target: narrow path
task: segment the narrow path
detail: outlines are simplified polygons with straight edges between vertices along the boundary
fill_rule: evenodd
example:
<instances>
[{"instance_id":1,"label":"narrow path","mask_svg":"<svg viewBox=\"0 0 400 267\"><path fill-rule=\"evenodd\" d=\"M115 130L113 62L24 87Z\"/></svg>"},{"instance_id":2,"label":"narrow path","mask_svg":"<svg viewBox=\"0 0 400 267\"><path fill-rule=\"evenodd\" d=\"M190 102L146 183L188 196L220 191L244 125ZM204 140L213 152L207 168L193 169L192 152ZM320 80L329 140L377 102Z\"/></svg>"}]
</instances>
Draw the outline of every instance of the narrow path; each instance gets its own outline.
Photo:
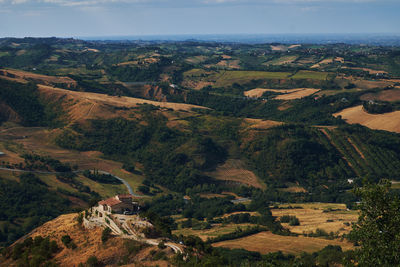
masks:
<instances>
[{"instance_id":1,"label":"narrow path","mask_svg":"<svg viewBox=\"0 0 400 267\"><path fill-rule=\"evenodd\" d=\"M356 151L361 157L362 158L365 160L365 157L361 150L358 148L350 138L351 137L347 137L348 142L351 144Z\"/></svg>"},{"instance_id":2,"label":"narrow path","mask_svg":"<svg viewBox=\"0 0 400 267\"><path fill-rule=\"evenodd\" d=\"M103 171L99 170L98 172L103 174L110 175L119 180L127 187L129 193L134 196L137 197L143 197L143 196L135 194L133 191L133 190L127 181L125 180L124 179L112 174L105 171Z\"/></svg>"},{"instance_id":3,"label":"narrow path","mask_svg":"<svg viewBox=\"0 0 400 267\"><path fill-rule=\"evenodd\" d=\"M110 173L105 171L99 170L98 172L102 174L110 175L119 180L125 185L129 193L135 197L139 197L137 198L144 197L140 195L134 193L132 188L127 181L122 178ZM0 167L0 171L1 170L16 172L29 173L46 174L63 174L66 172L59 172L39 171L35 171L16 169L6 168ZM77 170L79 171L73 171L73 173L79 173L84 172L81 170Z\"/></svg>"}]
</instances>

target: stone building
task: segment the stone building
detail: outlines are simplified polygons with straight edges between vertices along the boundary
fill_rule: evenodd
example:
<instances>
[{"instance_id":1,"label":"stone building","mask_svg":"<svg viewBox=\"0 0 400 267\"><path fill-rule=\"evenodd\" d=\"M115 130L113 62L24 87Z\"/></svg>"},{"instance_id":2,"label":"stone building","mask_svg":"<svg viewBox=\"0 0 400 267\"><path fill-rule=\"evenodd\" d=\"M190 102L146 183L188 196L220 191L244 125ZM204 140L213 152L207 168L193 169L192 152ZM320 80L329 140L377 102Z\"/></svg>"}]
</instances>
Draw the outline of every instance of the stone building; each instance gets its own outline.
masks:
<instances>
[{"instance_id":1,"label":"stone building","mask_svg":"<svg viewBox=\"0 0 400 267\"><path fill-rule=\"evenodd\" d=\"M99 210L106 213L130 214L131 214L138 211L139 207L138 203L133 201L133 196L129 194L125 195L118 195L114 197L104 200L98 202L99 206Z\"/></svg>"}]
</instances>

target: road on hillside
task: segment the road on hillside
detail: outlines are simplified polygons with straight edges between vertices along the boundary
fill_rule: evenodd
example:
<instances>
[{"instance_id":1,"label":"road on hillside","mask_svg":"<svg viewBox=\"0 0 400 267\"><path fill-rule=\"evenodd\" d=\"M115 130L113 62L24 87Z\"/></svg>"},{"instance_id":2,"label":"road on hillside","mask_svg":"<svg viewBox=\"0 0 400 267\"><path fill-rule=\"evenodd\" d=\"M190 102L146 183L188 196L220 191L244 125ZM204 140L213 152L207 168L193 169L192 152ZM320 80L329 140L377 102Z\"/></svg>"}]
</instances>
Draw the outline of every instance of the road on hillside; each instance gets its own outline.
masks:
<instances>
[{"instance_id":1,"label":"road on hillside","mask_svg":"<svg viewBox=\"0 0 400 267\"><path fill-rule=\"evenodd\" d=\"M103 174L110 175L119 180L127 187L129 193L134 196L137 197L143 197L139 195L138 195L133 192L133 190L127 181L125 180L124 179L112 174L105 171L103 171L99 170L98 172Z\"/></svg>"},{"instance_id":2,"label":"road on hillside","mask_svg":"<svg viewBox=\"0 0 400 267\"><path fill-rule=\"evenodd\" d=\"M137 198L144 197L140 195L134 193L132 188L127 181L122 178L110 173L105 171L99 170L98 172L102 174L110 175L119 180L125 185L129 193L135 197L139 197ZM6 168L0 167L0 170L10 171L17 172L29 173L46 174L62 174L66 172L59 172L39 171L33 171L17 169ZM81 170L77 170L79 171L73 171L73 173L77 173L84 172Z\"/></svg>"}]
</instances>

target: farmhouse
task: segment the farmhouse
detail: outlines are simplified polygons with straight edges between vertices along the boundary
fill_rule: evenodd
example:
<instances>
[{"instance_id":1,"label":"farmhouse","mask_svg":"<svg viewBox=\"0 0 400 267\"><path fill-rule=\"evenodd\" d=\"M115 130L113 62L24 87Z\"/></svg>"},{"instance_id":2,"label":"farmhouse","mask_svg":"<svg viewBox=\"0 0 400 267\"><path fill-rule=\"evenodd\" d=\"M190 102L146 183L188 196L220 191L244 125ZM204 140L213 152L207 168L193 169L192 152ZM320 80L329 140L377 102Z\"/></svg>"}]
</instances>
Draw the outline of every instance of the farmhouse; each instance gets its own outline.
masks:
<instances>
[{"instance_id":1,"label":"farmhouse","mask_svg":"<svg viewBox=\"0 0 400 267\"><path fill-rule=\"evenodd\" d=\"M99 211L106 213L132 214L133 213L138 211L139 210L139 206L137 202L133 202L133 196L129 194L125 195L118 195L114 197L104 200L98 202Z\"/></svg>"}]
</instances>

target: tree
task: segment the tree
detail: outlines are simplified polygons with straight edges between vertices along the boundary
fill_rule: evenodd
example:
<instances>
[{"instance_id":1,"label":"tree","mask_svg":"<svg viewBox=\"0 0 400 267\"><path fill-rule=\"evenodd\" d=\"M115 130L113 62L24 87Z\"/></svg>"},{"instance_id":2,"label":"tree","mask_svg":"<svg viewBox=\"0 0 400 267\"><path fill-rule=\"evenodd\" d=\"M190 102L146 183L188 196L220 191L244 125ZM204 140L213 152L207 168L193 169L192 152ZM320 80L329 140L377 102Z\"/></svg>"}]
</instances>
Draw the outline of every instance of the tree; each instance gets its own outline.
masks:
<instances>
[{"instance_id":1,"label":"tree","mask_svg":"<svg viewBox=\"0 0 400 267\"><path fill-rule=\"evenodd\" d=\"M102 232L102 234L101 239L104 244L111 236L111 232L112 232L110 228L108 227L106 227Z\"/></svg>"},{"instance_id":2,"label":"tree","mask_svg":"<svg viewBox=\"0 0 400 267\"><path fill-rule=\"evenodd\" d=\"M90 256L87 261L86 263L88 267L94 267L99 266L99 262L96 256Z\"/></svg>"},{"instance_id":3,"label":"tree","mask_svg":"<svg viewBox=\"0 0 400 267\"><path fill-rule=\"evenodd\" d=\"M400 262L400 201L399 197L390 192L390 181L381 181L378 185L368 184L363 187L356 190L356 194L361 198L361 202L359 206L360 212L359 218L350 235L351 239L357 243L360 247L356 254L358 262L360 266L398 266Z\"/></svg>"}]
</instances>

